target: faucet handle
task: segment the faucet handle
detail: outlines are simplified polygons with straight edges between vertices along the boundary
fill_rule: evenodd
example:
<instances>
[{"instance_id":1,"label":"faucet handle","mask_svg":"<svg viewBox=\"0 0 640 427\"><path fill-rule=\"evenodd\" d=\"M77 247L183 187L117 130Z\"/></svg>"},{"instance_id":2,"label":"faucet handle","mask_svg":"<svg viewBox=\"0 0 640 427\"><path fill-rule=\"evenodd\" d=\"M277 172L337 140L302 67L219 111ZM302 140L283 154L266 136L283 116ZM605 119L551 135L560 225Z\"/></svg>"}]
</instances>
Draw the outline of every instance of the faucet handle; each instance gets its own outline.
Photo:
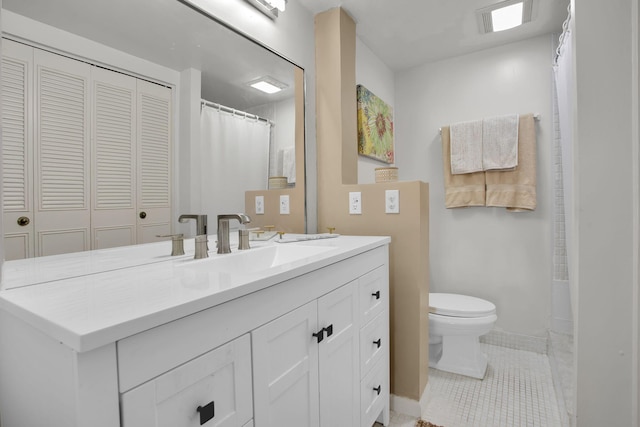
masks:
<instances>
[{"instance_id":1,"label":"faucet handle","mask_svg":"<svg viewBox=\"0 0 640 427\"><path fill-rule=\"evenodd\" d=\"M266 225L262 227L264 228L268 231L272 231L276 228L275 227L274 225Z\"/></svg>"},{"instance_id":2,"label":"faucet handle","mask_svg":"<svg viewBox=\"0 0 640 427\"><path fill-rule=\"evenodd\" d=\"M185 254L184 249L184 234L180 233L181 234L165 235L156 235L156 237L161 238L172 238L172 249L171 256L177 256Z\"/></svg>"}]
</instances>

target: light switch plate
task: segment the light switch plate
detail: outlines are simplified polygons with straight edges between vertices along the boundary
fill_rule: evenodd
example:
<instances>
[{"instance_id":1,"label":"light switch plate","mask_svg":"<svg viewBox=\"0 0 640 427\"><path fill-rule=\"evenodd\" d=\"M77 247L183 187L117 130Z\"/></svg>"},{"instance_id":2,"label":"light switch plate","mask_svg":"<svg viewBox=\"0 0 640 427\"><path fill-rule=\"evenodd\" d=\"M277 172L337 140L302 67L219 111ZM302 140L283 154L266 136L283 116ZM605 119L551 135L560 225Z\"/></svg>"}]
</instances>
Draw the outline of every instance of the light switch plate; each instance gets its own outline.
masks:
<instances>
[{"instance_id":1,"label":"light switch plate","mask_svg":"<svg viewBox=\"0 0 640 427\"><path fill-rule=\"evenodd\" d=\"M395 214L399 213L399 190L385 190L385 213L390 213Z\"/></svg>"},{"instance_id":2,"label":"light switch plate","mask_svg":"<svg viewBox=\"0 0 640 427\"><path fill-rule=\"evenodd\" d=\"M255 199L255 213L259 215L262 214L264 214L264 196L256 196Z\"/></svg>"},{"instance_id":3,"label":"light switch plate","mask_svg":"<svg viewBox=\"0 0 640 427\"><path fill-rule=\"evenodd\" d=\"M280 214L285 215L286 215L290 214L290 210L289 195L280 195Z\"/></svg>"},{"instance_id":4,"label":"light switch plate","mask_svg":"<svg viewBox=\"0 0 640 427\"><path fill-rule=\"evenodd\" d=\"M349 213L352 214L362 214L362 203L361 192L350 192L349 195Z\"/></svg>"}]
</instances>

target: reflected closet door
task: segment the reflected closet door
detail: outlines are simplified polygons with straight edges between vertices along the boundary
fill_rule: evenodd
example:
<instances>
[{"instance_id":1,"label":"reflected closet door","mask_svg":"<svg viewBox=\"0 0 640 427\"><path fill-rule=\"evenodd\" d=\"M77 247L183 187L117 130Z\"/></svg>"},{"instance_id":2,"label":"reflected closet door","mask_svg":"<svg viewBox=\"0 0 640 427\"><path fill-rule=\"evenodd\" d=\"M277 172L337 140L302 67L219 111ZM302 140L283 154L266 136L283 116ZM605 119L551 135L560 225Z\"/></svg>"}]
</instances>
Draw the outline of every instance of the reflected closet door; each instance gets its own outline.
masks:
<instances>
[{"instance_id":1,"label":"reflected closet door","mask_svg":"<svg viewBox=\"0 0 640 427\"><path fill-rule=\"evenodd\" d=\"M10 260L33 257L35 252L34 246L33 171L33 135L29 120L32 115L33 73L33 48L3 38L2 51L2 70L1 79L2 101L2 149L3 216L5 259Z\"/></svg>"},{"instance_id":2,"label":"reflected closet door","mask_svg":"<svg viewBox=\"0 0 640 427\"><path fill-rule=\"evenodd\" d=\"M136 154L136 102L137 78L93 66L92 71L92 170L92 249L99 249L136 244L136 201L135 174Z\"/></svg>"},{"instance_id":3,"label":"reflected closet door","mask_svg":"<svg viewBox=\"0 0 640 427\"><path fill-rule=\"evenodd\" d=\"M34 113L35 131L35 213L36 255L40 256L81 251L90 249L90 227L89 122L90 106L89 97L90 65L41 50L34 49L35 75L35 109Z\"/></svg>"}]
</instances>

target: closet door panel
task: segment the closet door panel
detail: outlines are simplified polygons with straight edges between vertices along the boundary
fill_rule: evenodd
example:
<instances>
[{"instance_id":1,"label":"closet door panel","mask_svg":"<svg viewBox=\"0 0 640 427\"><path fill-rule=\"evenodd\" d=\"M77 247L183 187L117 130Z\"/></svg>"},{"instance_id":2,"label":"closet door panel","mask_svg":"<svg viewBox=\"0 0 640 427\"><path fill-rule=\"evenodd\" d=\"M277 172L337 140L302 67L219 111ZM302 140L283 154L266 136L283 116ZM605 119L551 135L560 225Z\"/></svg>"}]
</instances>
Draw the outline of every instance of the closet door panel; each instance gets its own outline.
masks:
<instances>
[{"instance_id":1,"label":"closet door panel","mask_svg":"<svg viewBox=\"0 0 640 427\"><path fill-rule=\"evenodd\" d=\"M19 259L34 256L33 174L33 136L30 118L32 114L33 74L33 48L3 38L1 83L2 99L2 154L3 216L5 255L6 260Z\"/></svg>"},{"instance_id":2,"label":"closet door panel","mask_svg":"<svg viewBox=\"0 0 640 427\"><path fill-rule=\"evenodd\" d=\"M92 124L91 128L92 156L92 211L91 216L93 232L91 238L92 249L97 249L136 244L136 188L135 184L136 130L136 96L137 84L135 78L116 72L92 66Z\"/></svg>"},{"instance_id":3,"label":"closet door panel","mask_svg":"<svg viewBox=\"0 0 640 427\"><path fill-rule=\"evenodd\" d=\"M155 234L169 234L171 230L171 176L172 164L171 160L172 144L171 109L171 89L144 81L138 79L137 110L138 158L137 167L137 181L138 213L137 217L138 243L146 243L158 240Z\"/></svg>"},{"instance_id":4,"label":"closet door panel","mask_svg":"<svg viewBox=\"0 0 640 427\"><path fill-rule=\"evenodd\" d=\"M34 53L35 72L35 166L36 170L35 209L36 255L46 255L86 250L90 249L89 156L89 125L90 109L89 95L90 65L36 49ZM69 236L68 240L64 238L66 232ZM54 243L42 244L49 241Z\"/></svg>"}]
</instances>

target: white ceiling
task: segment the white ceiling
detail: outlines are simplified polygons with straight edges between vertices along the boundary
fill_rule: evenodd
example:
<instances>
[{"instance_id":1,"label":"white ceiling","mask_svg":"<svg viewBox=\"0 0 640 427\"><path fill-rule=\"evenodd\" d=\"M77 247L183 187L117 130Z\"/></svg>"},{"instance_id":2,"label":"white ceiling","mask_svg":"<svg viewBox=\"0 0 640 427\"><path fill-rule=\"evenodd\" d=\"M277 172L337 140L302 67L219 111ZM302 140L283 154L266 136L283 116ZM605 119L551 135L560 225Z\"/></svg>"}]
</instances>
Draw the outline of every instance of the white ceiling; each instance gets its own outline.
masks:
<instances>
[{"instance_id":1,"label":"white ceiling","mask_svg":"<svg viewBox=\"0 0 640 427\"><path fill-rule=\"evenodd\" d=\"M476 19L476 10L498 3L504 0L287 0L291 2L298 1L308 9L316 13L340 6L352 16L356 23L356 34L388 66L394 70L400 70L436 60L472 52L553 32L560 32L562 23L566 19L569 0L533 0L533 21L517 28L498 33L480 34Z\"/></svg>"}]
</instances>

